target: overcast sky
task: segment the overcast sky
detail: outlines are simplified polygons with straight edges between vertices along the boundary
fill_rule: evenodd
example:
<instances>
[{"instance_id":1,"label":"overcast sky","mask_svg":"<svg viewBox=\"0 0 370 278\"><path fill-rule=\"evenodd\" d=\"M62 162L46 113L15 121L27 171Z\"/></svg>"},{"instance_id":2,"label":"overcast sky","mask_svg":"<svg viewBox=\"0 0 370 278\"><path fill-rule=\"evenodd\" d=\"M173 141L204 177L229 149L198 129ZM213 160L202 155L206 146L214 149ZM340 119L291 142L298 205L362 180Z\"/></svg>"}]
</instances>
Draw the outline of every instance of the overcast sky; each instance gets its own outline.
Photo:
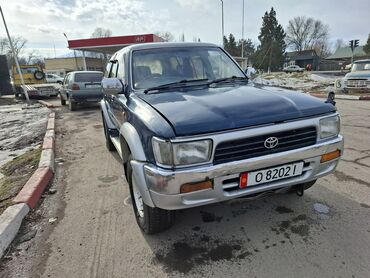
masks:
<instances>
[{"instance_id":1,"label":"overcast sky","mask_svg":"<svg viewBox=\"0 0 370 278\"><path fill-rule=\"evenodd\" d=\"M70 39L89 38L96 27L110 28L115 36L170 31L177 41L184 31L186 41L192 41L195 36L205 42L221 43L221 0L12 0L1 3L12 36L24 36L28 40L27 47L31 49L38 49L44 56L54 57L54 44L58 56L67 52L65 39L63 33L67 34ZM245 0L245 38L251 38L253 42L258 43L258 38L264 12L272 7L276 10L279 23L285 28L292 17L304 15L318 19L329 25L331 41L335 43L336 39L342 39L346 42L351 39L360 39L360 45L364 44L370 31L370 0L308 0L304 1L290 0ZM233 33L237 38L241 38L242 10L242 0L224 0L225 26L225 34ZM5 31L2 25L1 30L1 36L5 36Z\"/></svg>"}]
</instances>

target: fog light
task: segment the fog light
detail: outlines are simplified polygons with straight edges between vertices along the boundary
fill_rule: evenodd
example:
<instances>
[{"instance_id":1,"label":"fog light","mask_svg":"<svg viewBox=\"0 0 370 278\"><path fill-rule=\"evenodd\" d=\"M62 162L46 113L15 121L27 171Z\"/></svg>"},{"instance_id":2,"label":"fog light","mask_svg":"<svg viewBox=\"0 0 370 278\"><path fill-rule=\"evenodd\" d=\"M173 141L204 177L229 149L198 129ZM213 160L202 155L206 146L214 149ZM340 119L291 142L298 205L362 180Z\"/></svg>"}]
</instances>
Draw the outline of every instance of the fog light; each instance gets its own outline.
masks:
<instances>
[{"instance_id":1,"label":"fog light","mask_svg":"<svg viewBox=\"0 0 370 278\"><path fill-rule=\"evenodd\" d=\"M183 184L180 188L180 193L188 193L201 190L209 189L213 189L213 182L209 180L207 181L206 181L198 183L193 183Z\"/></svg>"},{"instance_id":2,"label":"fog light","mask_svg":"<svg viewBox=\"0 0 370 278\"><path fill-rule=\"evenodd\" d=\"M341 156L341 152L340 150L336 150L336 151L325 154L321 156L321 163L327 162L335 159Z\"/></svg>"},{"instance_id":3,"label":"fog light","mask_svg":"<svg viewBox=\"0 0 370 278\"><path fill-rule=\"evenodd\" d=\"M242 175L241 173L240 180L240 188L242 189L247 187L248 179L248 173L243 173Z\"/></svg>"}]
</instances>

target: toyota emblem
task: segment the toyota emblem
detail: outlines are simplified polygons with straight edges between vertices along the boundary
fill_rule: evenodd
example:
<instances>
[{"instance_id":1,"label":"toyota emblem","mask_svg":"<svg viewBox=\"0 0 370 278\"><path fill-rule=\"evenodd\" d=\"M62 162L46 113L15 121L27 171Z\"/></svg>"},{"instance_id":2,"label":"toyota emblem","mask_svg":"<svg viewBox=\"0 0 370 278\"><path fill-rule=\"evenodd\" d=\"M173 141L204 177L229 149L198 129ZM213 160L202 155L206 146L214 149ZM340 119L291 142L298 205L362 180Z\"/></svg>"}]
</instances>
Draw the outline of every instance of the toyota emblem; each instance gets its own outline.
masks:
<instances>
[{"instance_id":1,"label":"toyota emblem","mask_svg":"<svg viewBox=\"0 0 370 278\"><path fill-rule=\"evenodd\" d=\"M271 149L277 146L278 145L278 141L279 142L277 137L271 137L267 138L264 142L264 144L265 148L270 149Z\"/></svg>"}]
</instances>

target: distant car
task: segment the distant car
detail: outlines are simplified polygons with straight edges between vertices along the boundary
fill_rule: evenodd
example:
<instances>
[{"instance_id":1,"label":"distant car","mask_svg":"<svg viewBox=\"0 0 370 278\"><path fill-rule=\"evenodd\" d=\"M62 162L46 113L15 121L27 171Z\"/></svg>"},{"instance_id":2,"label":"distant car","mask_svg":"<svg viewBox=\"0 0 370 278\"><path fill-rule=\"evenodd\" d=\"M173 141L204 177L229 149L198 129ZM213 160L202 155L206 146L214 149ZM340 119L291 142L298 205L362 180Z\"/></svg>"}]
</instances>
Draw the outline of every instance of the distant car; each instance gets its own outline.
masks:
<instances>
[{"instance_id":1,"label":"distant car","mask_svg":"<svg viewBox=\"0 0 370 278\"><path fill-rule=\"evenodd\" d=\"M63 82L63 78L55 74L53 74L47 73L46 75L46 79L47 83L58 83L62 84Z\"/></svg>"},{"instance_id":2,"label":"distant car","mask_svg":"<svg viewBox=\"0 0 370 278\"><path fill-rule=\"evenodd\" d=\"M370 59L365 59L367 60L359 60L354 62L351 69L351 72L347 73L344 78L344 90L345 92L356 91L370 91Z\"/></svg>"},{"instance_id":3,"label":"distant car","mask_svg":"<svg viewBox=\"0 0 370 278\"><path fill-rule=\"evenodd\" d=\"M62 105L66 105L67 100L69 104L69 109L72 111L76 109L77 104L92 102L99 102L103 96L101 86L101 82L103 77L103 73L99 71L75 71L67 74L63 81L62 85L60 89L60 97Z\"/></svg>"},{"instance_id":4,"label":"distant car","mask_svg":"<svg viewBox=\"0 0 370 278\"><path fill-rule=\"evenodd\" d=\"M292 65L287 67L286 67L282 70L287 73L299 72L303 72L305 70L297 65Z\"/></svg>"}]
</instances>

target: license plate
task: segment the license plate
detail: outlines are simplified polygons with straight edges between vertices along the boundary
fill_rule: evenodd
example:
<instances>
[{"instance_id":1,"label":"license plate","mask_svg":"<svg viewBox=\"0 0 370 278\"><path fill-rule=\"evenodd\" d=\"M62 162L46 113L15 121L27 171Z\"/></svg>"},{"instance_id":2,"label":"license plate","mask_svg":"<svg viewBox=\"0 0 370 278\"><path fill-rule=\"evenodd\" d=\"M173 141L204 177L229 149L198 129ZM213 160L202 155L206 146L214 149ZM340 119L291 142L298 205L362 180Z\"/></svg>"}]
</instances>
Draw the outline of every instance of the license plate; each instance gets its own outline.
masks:
<instances>
[{"instance_id":1,"label":"license plate","mask_svg":"<svg viewBox=\"0 0 370 278\"><path fill-rule=\"evenodd\" d=\"M261 170L248 173L244 173L244 175L247 174L247 181L246 186L251 186L270 182L274 181L288 178L301 175L303 171L303 162L297 162L299 163L288 164L277 167ZM244 188L245 186L240 185Z\"/></svg>"},{"instance_id":2,"label":"license plate","mask_svg":"<svg viewBox=\"0 0 370 278\"><path fill-rule=\"evenodd\" d=\"M86 88L99 88L102 86L99 84L86 84L86 86L85 84Z\"/></svg>"}]
</instances>

